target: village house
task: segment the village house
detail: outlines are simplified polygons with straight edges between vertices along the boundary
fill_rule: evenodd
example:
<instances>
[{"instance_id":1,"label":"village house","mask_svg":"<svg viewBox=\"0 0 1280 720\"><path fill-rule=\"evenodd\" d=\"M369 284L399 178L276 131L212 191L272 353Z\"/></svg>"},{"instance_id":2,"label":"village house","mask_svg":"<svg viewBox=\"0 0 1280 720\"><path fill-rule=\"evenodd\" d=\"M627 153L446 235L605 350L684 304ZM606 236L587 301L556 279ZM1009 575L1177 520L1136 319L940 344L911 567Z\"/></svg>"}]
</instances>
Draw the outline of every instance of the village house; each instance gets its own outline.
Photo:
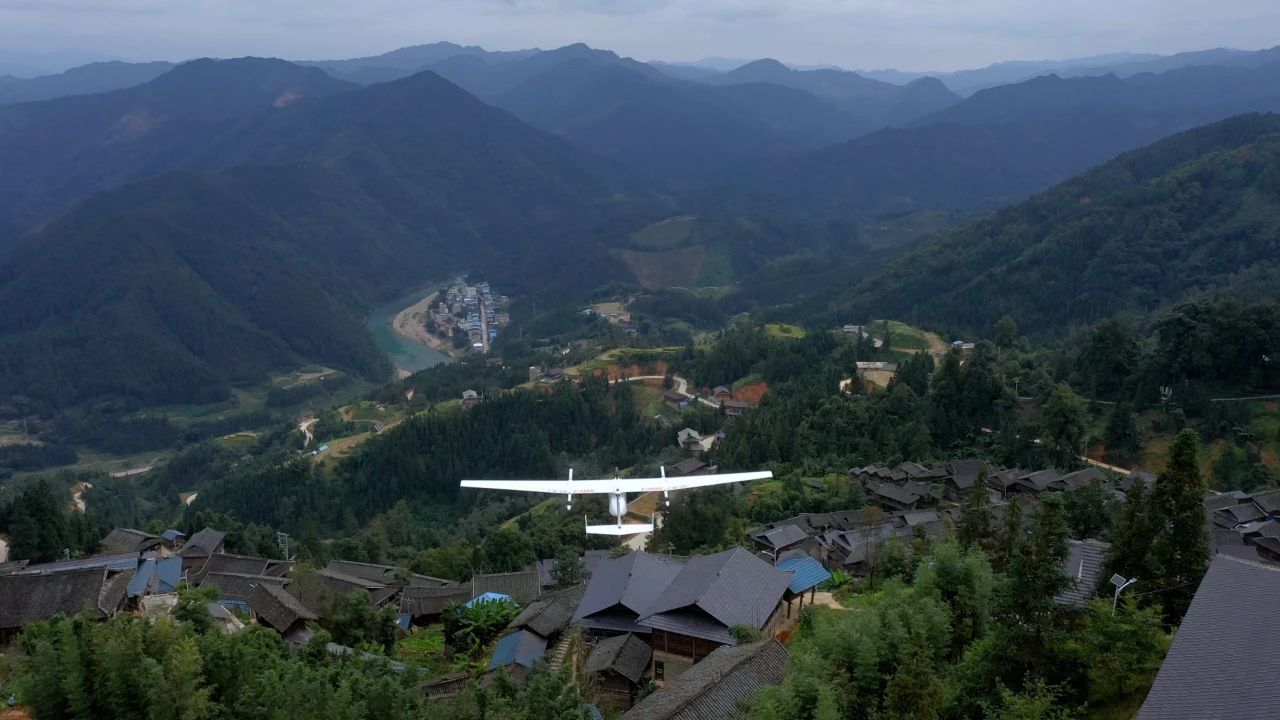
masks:
<instances>
[{"instance_id":1,"label":"village house","mask_svg":"<svg viewBox=\"0 0 1280 720\"><path fill-rule=\"evenodd\" d=\"M691 399L690 397L674 390L666 390L663 394L663 401L668 407L674 410L681 410L688 406Z\"/></svg>"},{"instance_id":2,"label":"village house","mask_svg":"<svg viewBox=\"0 0 1280 720\"><path fill-rule=\"evenodd\" d=\"M1277 600L1280 596L1280 567L1219 554L1211 561L1136 720L1181 720L1185 718L1230 718L1234 720L1274 720L1277 716L1276 698L1280 696L1280 673L1276 673L1275 648L1280 645L1280 624L1274 622Z\"/></svg>"},{"instance_id":3,"label":"village house","mask_svg":"<svg viewBox=\"0 0 1280 720\"><path fill-rule=\"evenodd\" d=\"M1110 544L1092 538L1080 541L1071 540L1068 557L1063 571L1072 581L1072 585L1053 599L1056 604L1069 607L1086 608L1096 595L1104 574L1103 569Z\"/></svg>"},{"instance_id":4,"label":"village house","mask_svg":"<svg viewBox=\"0 0 1280 720\"><path fill-rule=\"evenodd\" d=\"M126 553L131 552L136 553L154 549L164 545L164 539L159 536L128 528L114 528L101 542L103 551L109 553Z\"/></svg>"},{"instance_id":5,"label":"village house","mask_svg":"<svg viewBox=\"0 0 1280 720\"><path fill-rule=\"evenodd\" d=\"M128 600L127 590L135 571L131 569L119 570L106 567L93 567L84 569L45 573L15 574L0 576L0 642L8 642L27 624L47 620L59 614L71 616L82 612L95 619L108 619L125 610Z\"/></svg>"},{"instance_id":6,"label":"village house","mask_svg":"<svg viewBox=\"0 0 1280 720\"><path fill-rule=\"evenodd\" d=\"M681 450L688 454L695 454L702 450L701 444L702 438L701 434L691 428L686 427L678 432L677 436L677 440Z\"/></svg>"},{"instance_id":7,"label":"village house","mask_svg":"<svg viewBox=\"0 0 1280 720\"><path fill-rule=\"evenodd\" d=\"M592 649L583 667L584 672L595 677L596 683L595 701L597 705L606 708L625 709L631 707L637 692L643 685L652 660L652 650L650 645L632 632L600 639Z\"/></svg>"},{"instance_id":8,"label":"village house","mask_svg":"<svg viewBox=\"0 0 1280 720\"><path fill-rule=\"evenodd\" d=\"M752 407L749 402L737 400L728 399L721 402L721 407L724 415L728 417L735 417L743 414Z\"/></svg>"},{"instance_id":9,"label":"village house","mask_svg":"<svg viewBox=\"0 0 1280 720\"><path fill-rule=\"evenodd\" d=\"M666 470L667 477L685 477L697 475L707 475L716 474L718 468L698 458L690 458L677 463Z\"/></svg>"},{"instance_id":10,"label":"village house","mask_svg":"<svg viewBox=\"0 0 1280 720\"><path fill-rule=\"evenodd\" d=\"M652 677L660 684L677 676L721 646L737 644L729 629L743 624L770 635L786 617L784 597L794 575L775 568L741 547L719 553L691 558L683 562L661 559L640 551L618 558L598 563L572 621L598 639L628 633L647 639L653 654Z\"/></svg>"},{"instance_id":11,"label":"village house","mask_svg":"<svg viewBox=\"0 0 1280 720\"><path fill-rule=\"evenodd\" d=\"M765 687L782 683L789 660L787 651L776 639L739 646L718 648L703 661L639 702L630 710L621 716L620 720L738 720L746 717L754 697Z\"/></svg>"},{"instance_id":12,"label":"village house","mask_svg":"<svg viewBox=\"0 0 1280 720\"><path fill-rule=\"evenodd\" d=\"M461 405L464 410L469 410L475 407L480 401L479 397L476 391L468 389L463 391L461 399Z\"/></svg>"},{"instance_id":13,"label":"village house","mask_svg":"<svg viewBox=\"0 0 1280 720\"><path fill-rule=\"evenodd\" d=\"M725 400L731 399L732 395L730 389L726 386L720 385L713 388L712 395L715 401L722 402Z\"/></svg>"}]
</instances>

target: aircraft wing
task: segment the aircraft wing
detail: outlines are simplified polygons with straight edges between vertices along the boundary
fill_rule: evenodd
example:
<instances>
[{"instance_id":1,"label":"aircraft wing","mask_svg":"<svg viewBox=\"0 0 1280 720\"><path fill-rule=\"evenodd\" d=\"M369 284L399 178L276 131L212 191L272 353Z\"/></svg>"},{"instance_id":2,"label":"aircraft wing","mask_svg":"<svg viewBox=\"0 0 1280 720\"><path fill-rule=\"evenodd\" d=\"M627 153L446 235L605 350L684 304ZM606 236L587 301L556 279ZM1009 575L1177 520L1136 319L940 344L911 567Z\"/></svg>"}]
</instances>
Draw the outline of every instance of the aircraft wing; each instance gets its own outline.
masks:
<instances>
[{"instance_id":1,"label":"aircraft wing","mask_svg":"<svg viewBox=\"0 0 1280 720\"><path fill-rule=\"evenodd\" d=\"M610 494L616 492L633 493L671 491L772 478L771 471L752 472L668 478L621 478L571 481L565 480L463 480L460 487L469 488L533 492L551 494Z\"/></svg>"},{"instance_id":2,"label":"aircraft wing","mask_svg":"<svg viewBox=\"0 0 1280 720\"><path fill-rule=\"evenodd\" d=\"M773 478L772 471L758 471L756 472L733 473L710 475L699 475L683 477L635 478L598 481L610 489L604 492L612 492L615 488L620 491L629 493L671 491Z\"/></svg>"},{"instance_id":3,"label":"aircraft wing","mask_svg":"<svg viewBox=\"0 0 1280 720\"><path fill-rule=\"evenodd\" d=\"M593 490L589 487L593 481L543 480L461 480L461 487L469 488L531 492L552 494L609 492L605 490Z\"/></svg>"}]
</instances>

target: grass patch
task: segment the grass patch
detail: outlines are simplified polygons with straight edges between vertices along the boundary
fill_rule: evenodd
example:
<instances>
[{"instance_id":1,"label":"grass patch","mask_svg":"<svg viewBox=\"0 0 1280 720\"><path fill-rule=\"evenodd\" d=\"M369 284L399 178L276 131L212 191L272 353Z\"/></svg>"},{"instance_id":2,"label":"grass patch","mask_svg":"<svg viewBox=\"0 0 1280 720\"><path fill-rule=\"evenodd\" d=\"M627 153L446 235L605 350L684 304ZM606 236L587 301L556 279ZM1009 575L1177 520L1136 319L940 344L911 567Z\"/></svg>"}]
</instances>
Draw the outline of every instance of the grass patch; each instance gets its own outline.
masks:
<instances>
[{"instance_id":1,"label":"grass patch","mask_svg":"<svg viewBox=\"0 0 1280 720\"><path fill-rule=\"evenodd\" d=\"M926 333L922 330L898 321L887 321L890 336L890 348L896 350L921 351L929 349L930 343ZM874 337L882 338L886 321L877 320L870 324L869 331Z\"/></svg>"},{"instance_id":2,"label":"grass patch","mask_svg":"<svg viewBox=\"0 0 1280 720\"><path fill-rule=\"evenodd\" d=\"M797 340L805 337L805 330L799 326L782 323L770 323L765 326L766 331L772 338Z\"/></svg>"},{"instance_id":3,"label":"grass patch","mask_svg":"<svg viewBox=\"0 0 1280 720\"><path fill-rule=\"evenodd\" d=\"M678 247L689 240L697 226L697 217L690 215L683 215L666 219L633 233L630 237L630 241L637 247L647 249L669 249Z\"/></svg>"}]
</instances>

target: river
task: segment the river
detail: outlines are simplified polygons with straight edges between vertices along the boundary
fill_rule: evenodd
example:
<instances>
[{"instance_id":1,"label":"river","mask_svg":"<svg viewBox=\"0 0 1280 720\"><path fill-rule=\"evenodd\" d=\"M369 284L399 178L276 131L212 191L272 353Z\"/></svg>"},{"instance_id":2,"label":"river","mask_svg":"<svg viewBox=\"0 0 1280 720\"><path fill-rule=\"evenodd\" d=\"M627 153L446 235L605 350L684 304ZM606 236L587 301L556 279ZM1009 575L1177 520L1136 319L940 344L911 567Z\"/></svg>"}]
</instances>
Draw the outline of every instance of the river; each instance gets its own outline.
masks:
<instances>
[{"instance_id":1,"label":"river","mask_svg":"<svg viewBox=\"0 0 1280 720\"><path fill-rule=\"evenodd\" d=\"M409 372L417 372L447 362L452 362L451 358L441 353L396 332L393 326L396 316L403 310L416 304L436 290L430 288L416 291L392 302L372 310L367 319L366 325L373 336L377 345L388 357L397 369Z\"/></svg>"}]
</instances>

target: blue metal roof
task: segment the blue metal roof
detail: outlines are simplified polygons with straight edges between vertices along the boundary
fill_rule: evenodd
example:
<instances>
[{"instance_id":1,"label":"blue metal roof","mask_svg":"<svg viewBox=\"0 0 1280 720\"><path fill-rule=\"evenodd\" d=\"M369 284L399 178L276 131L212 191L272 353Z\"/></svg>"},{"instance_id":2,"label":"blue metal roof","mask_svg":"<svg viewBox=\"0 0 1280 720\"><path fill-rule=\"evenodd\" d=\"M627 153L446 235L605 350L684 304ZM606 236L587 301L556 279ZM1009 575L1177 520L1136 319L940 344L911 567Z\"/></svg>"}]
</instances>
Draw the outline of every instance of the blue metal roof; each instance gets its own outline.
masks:
<instances>
[{"instance_id":1,"label":"blue metal roof","mask_svg":"<svg viewBox=\"0 0 1280 720\"><path fill-rule=\"evenodd\" d=\"M817 560L807 556L790 558L779 563L776 567L781 570L793 572L793 578L789 586L789 590L794 593L799 593L813 588L832 577L831 573L824 568Z\"/></svg>"},{"instance_id":2,"label":"blue metal roof","mask_svg":"<svg viewBox=\"0 0 1280 720\"><path fill-rule=\"evenodd\" d=\"M176 591L182 579L182 558L176 556L156 560L156 576L158 580L156 592L163 593Z\"/></svg>"},{"instance_id":3,"label":"blue metal roof","mask_svg":"<svg viewBox=\"0 0 1280 720\"><path fill-rule=\"evenodd\" d=\"M534 633L523 630L504 637L499 641L487 670L492 670L515 663L530 668L546 653L547 641Z\"/></svg>"},{"instance_id":4,"label":"blue metal roof","mask_svg":"<svg viewBox=\"0 0 1280 720\"><path fill-rule=\"evenodd\" d=\"M185 533L175 529L166 529L161 536L165 540L171 542L180 537L185 537Z\"/></svg>"},{"instance_id":5,"label":"blue metal roof","mask_svg":"<svg viewBox=\"0 0 1280 720\"><path fill-rule=\"evenodd\" d=\"M509 595L493 592L486 592L464 603L465 607L471 607L478 604L494 601L504 601L515 602Z\"/></svg>"},{"instance_id":6,"label":"blue metal roof","mask_svg":"<svg viewBox=\"0 0 1280 720\"><path fill-rule=\"evenodd\" d=\"M156 569L156 559L146 559L139 563L136 571L133 577L128 584L127 593L127 597L137 597L146 594L147 589L150 585Z\"/></svg>"}]
</instances>

